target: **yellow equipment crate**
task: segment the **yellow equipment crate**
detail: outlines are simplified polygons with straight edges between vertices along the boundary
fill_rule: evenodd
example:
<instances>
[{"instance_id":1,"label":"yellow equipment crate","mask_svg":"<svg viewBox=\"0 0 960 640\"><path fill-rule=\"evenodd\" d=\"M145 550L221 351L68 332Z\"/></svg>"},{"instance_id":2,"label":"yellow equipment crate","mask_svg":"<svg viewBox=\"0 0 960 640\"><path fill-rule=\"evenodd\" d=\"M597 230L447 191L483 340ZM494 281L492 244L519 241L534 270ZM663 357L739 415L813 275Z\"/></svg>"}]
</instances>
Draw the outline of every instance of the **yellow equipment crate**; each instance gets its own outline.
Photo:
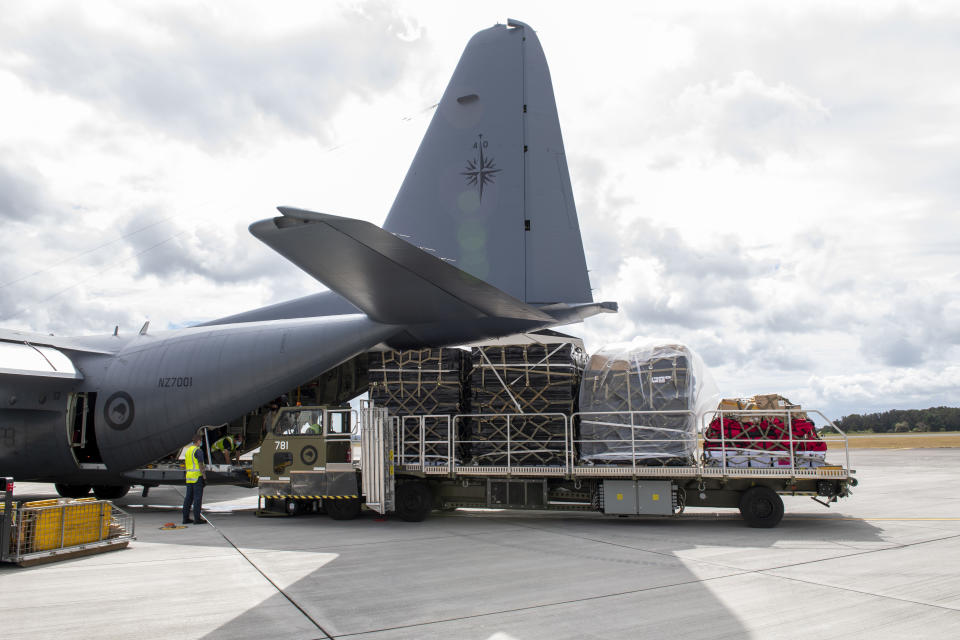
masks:
<instances>
[{"instance_id":1,"label":"yellow equipment crate","mask_svg":"<svg viewBox=\"0 0 960 640\"><path fill-rule=\"evenodd\" d=\"M25 526L32 528L29 547L23 551L27 553L70 547L106 539L109 533L112 511L112 507L110 503L90 498L65 502L50 500L23 503L22 513Z\"/></svg>"}]
</instances>

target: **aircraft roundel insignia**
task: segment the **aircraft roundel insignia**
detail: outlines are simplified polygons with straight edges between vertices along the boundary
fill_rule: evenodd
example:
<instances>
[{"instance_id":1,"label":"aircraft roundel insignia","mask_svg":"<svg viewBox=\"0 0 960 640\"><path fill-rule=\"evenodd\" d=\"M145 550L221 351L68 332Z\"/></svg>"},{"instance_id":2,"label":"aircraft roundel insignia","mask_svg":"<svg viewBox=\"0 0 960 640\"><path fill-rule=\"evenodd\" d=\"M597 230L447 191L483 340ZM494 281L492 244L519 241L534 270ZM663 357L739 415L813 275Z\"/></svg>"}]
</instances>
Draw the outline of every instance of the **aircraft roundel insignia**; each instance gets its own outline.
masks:
<instances>
[{"instance_id":1,"label":"aircraft roundel insignia","mask_svg":"<svg viewBox=\"0 0 960 640\"><path fill-rule=\"evenodd\" d=\"M126 392L120 391L113 394L106 400L103 410L103 417L107 424L114 429L119 430L127 429L131 425L134 418L134 403L132 397Z\"/></svg>"},{"instance_id":2,"label":"aircraft roundel insignia","mask_svg":"<svg viewBox=\"0 0 960 640\"><path fill-rule=\"evenodd\" d=\"M312 445L308 445L301 450L300 457L302 462L306 465L311 466L317 461L318 457L318 452L316 448Z\"/></svg>"}]
</instances>

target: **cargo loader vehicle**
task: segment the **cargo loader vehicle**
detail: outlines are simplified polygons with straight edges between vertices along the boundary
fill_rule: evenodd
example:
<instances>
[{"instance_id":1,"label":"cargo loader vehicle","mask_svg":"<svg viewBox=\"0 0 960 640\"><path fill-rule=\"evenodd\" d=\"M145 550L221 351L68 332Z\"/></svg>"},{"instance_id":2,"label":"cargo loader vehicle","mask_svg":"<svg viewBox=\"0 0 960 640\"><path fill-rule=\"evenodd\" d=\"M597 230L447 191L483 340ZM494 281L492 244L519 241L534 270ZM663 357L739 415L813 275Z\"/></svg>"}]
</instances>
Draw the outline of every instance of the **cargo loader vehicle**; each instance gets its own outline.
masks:
<instances>
[{"instance_id":1,"label":"cargo loader vehicle","mask_svg":"<svg viewBox=\"0 0 960 640\"><path fill-rule=\"evenodd\" d=\"M354 519L364 507L381 515L393 513L405 521L422 521L435 509L474 508L581 511L620 516L679 516L687 507L736 508L750 527L775 527L785 514L781 496L808 496L826 506L850 494L857 481L850 467L846 436L818 411L804 410L802 420L817 414L844 446L830 452L836 463L819 454L815 459L805 453L809 442L794 436L793 425L801 421L795 408L756 411L784 426L785 434L769 444L763 458L741 464L723 429L713 432L706 425L724 423L725 411L720 409L691 417L688 411L578 412L548 416L565 424L566 438L561 447L523 435L514 425L545 414L471 414L391 416L386 409L366 403L359 411L321 407L282 407L253 461L259 494L259 514L294 514L321 509L335 519ZM598 441L580 438L580 426L584 421L615 423L619 429L626 425L630 438L617 444L629 454L609 461L584 460L580 450ZM470 458L470 422L477 419L499 418L506 426L496 443L505 454L495 462ZM649 443L651 434L658 440L685 439L683 446L696 452L694 463L644 459L642 443ZM650 427L654 415L683 414L703 425L699 435ZM550 446L555 464L516 464L544 446ZM351 440L360 437L360 459L351 454ZM752 412L739 409L738 417Z\"/></svg>"}]
</instances>

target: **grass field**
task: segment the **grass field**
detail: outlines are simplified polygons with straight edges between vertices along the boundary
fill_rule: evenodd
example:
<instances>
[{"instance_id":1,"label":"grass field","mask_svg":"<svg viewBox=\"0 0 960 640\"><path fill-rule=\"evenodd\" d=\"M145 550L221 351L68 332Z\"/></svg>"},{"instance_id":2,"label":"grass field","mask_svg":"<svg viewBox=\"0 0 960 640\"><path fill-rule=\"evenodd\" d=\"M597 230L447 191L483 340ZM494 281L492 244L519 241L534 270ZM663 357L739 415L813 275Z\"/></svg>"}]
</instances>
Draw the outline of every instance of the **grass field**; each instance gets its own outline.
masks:
<instances>
[{"instance_id":1,"label":"grass field","mask_svg":"<svg viewBox=\"0 0 960 640\"><path fill-rule=\"evenodd\" d=\"M853 449L868 448L891 449L944 448L960 448L960 433L908 433L906 434L873 434L865 435L849 434L849 447ZM842 441L838 438L824 437L829 449L842 449Z\"/></svg>"}]
</instances>

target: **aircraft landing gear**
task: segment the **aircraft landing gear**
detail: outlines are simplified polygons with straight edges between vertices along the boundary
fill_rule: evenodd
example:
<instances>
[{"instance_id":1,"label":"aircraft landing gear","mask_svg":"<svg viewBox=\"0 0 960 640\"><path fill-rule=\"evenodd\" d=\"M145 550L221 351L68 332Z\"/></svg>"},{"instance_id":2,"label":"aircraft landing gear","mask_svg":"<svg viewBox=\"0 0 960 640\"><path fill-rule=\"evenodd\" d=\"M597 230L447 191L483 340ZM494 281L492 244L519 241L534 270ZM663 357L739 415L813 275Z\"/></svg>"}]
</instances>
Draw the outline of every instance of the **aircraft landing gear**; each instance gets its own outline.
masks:
<instances>
[{"instance_id":1,"label":"aircraft landing gear","mask_svg":"<svg viewBox=\"0 0 960 640\"><path fill-rule=\"evenodd\" d=\"M61 497L68 498L82 498L87 496L90 493L91 485L70 485L57 483L55 486L56 491Z\"/></svg>"},{"instance_id":2,"label":"aircraft landing gear","mask_svg":"<svg viewBox=\"0 0 960 640\"><path fill-rule=\"evenodd\" d=\"M118 486L94 486L93 489L95 495L98 499L105 500L114 500L122 498L129 492L130 487L127 485L120 485Z\"/></svg>"}]
</instances>

